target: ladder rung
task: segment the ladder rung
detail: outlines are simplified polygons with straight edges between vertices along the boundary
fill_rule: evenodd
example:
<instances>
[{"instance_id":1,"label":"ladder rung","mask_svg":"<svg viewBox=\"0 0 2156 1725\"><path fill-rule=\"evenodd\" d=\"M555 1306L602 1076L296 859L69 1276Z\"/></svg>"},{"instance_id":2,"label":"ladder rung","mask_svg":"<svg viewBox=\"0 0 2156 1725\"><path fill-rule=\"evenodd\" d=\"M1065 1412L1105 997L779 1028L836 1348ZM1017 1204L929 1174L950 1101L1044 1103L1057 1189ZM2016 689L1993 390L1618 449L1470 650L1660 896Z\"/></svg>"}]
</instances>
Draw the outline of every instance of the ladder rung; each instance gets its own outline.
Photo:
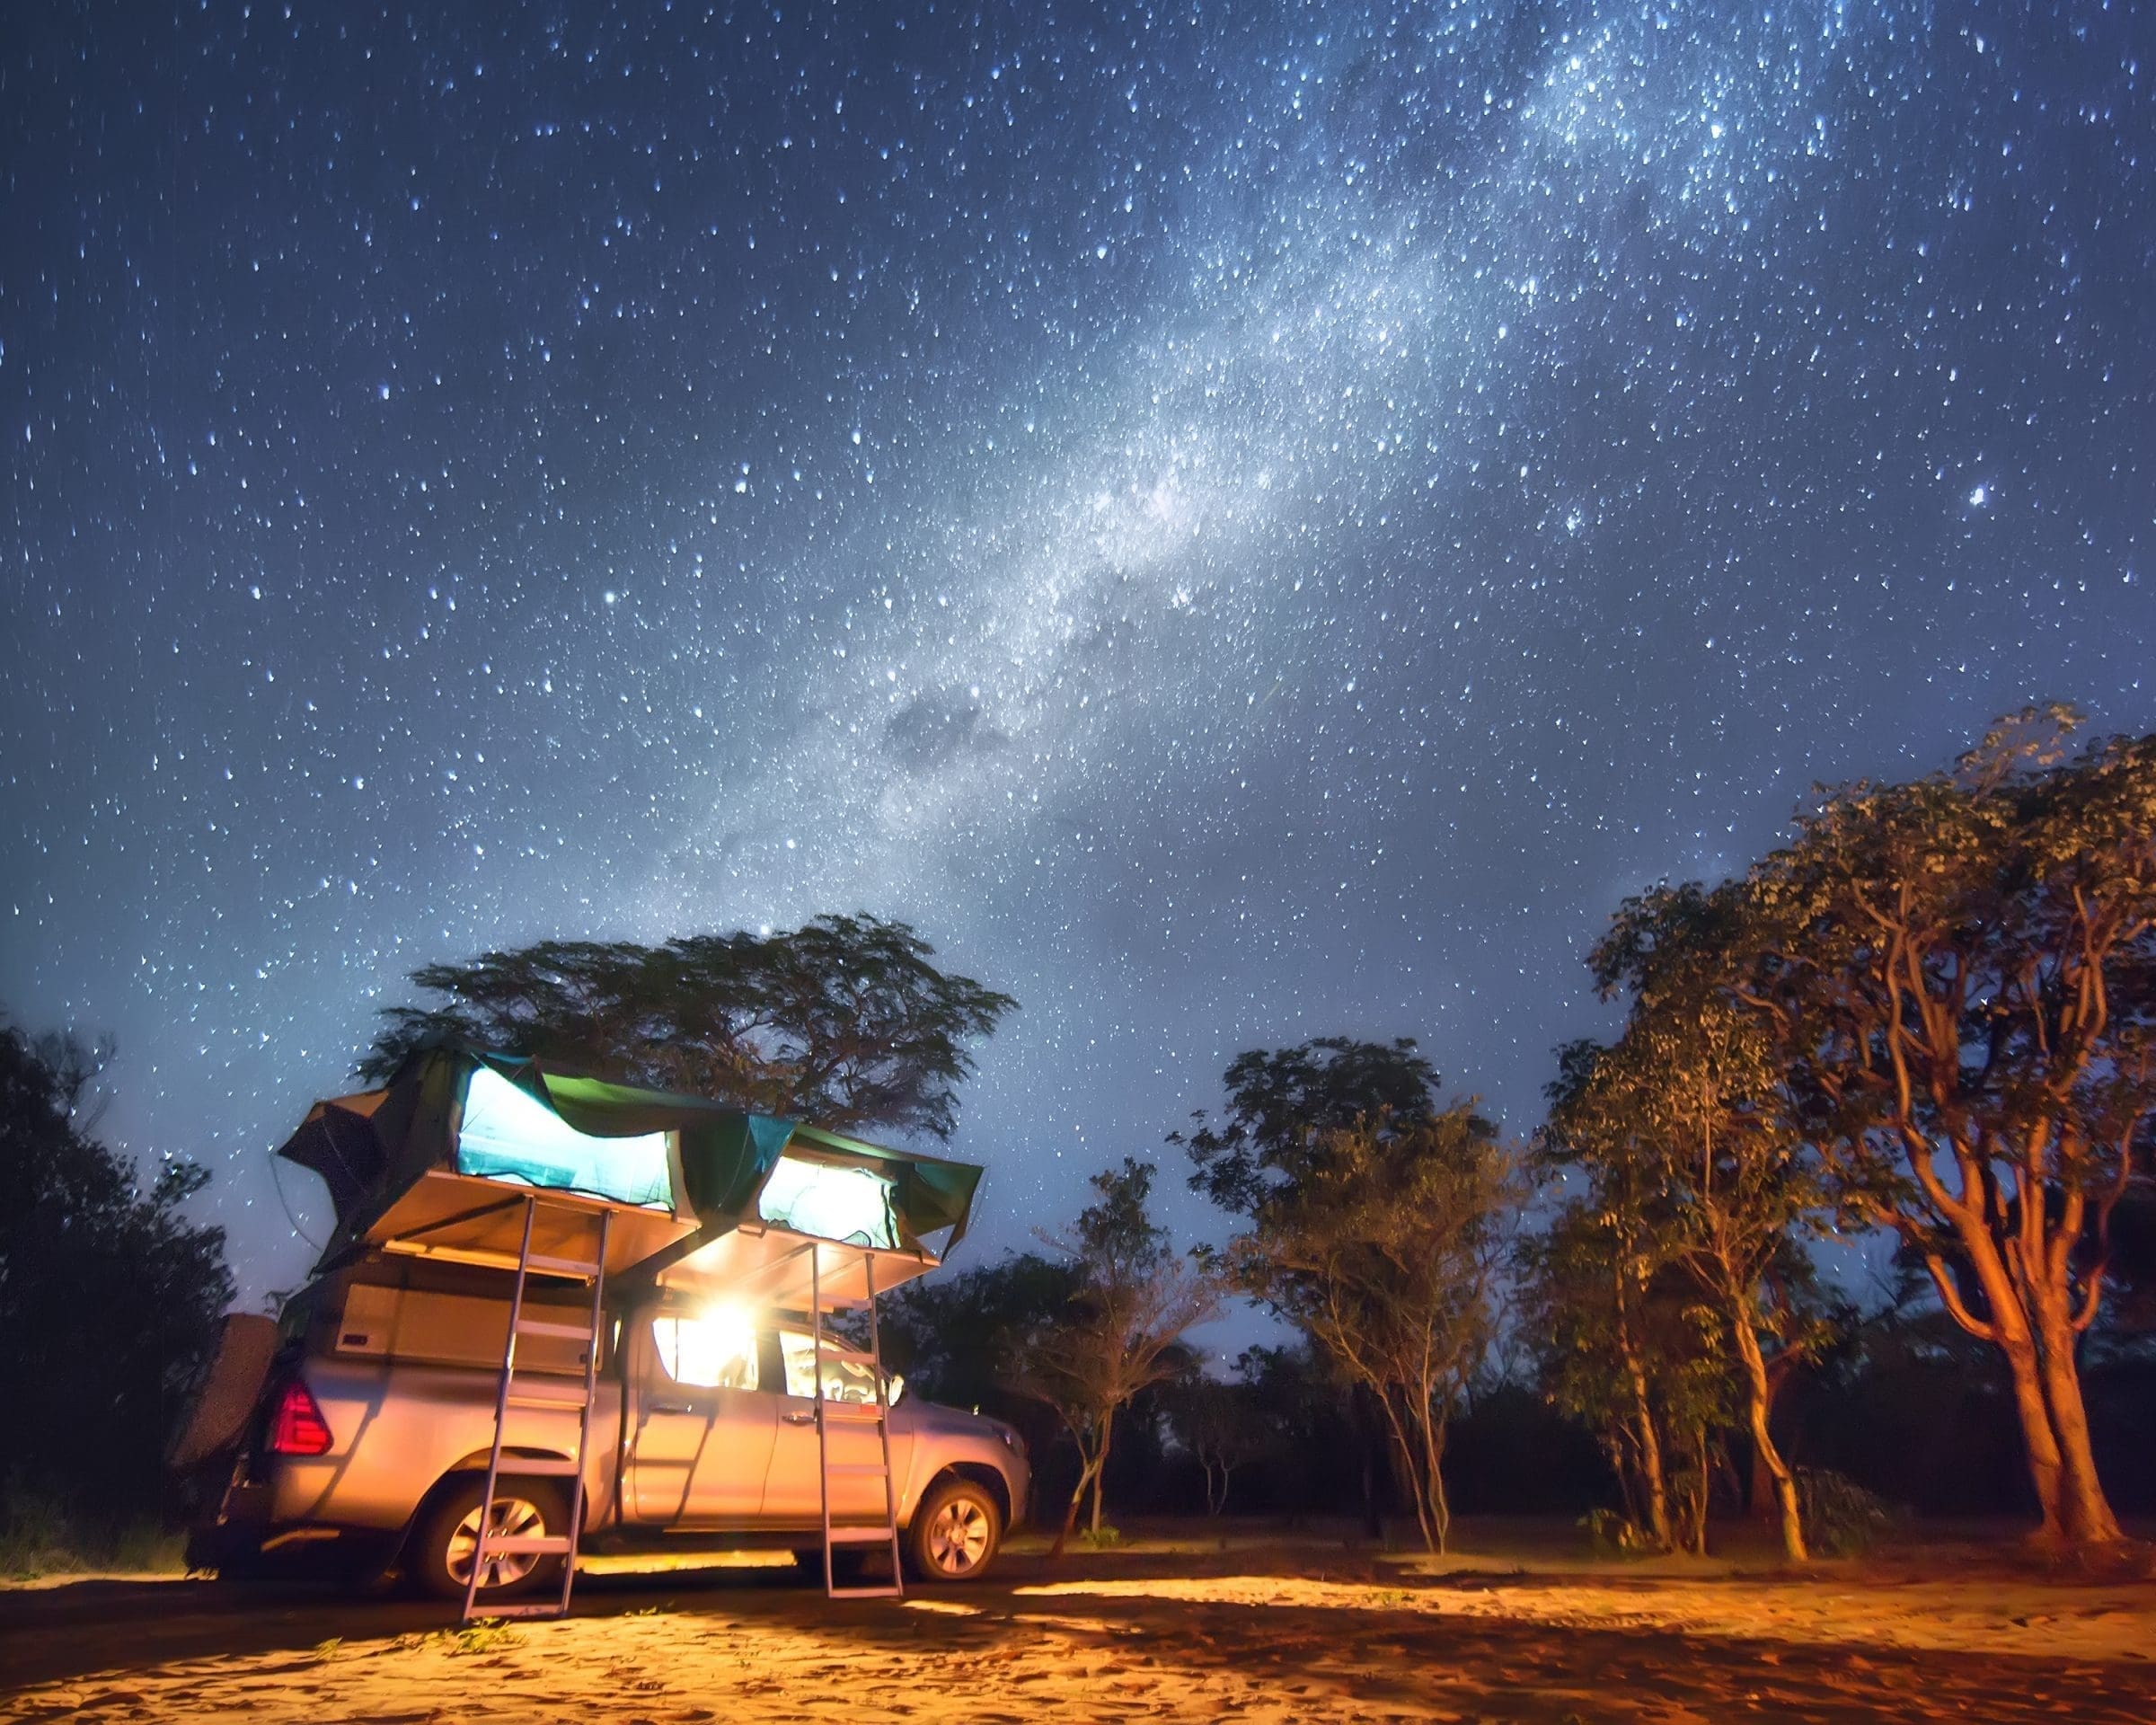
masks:
<instances>
[{"instance_id":1,"label":"ladder rung","mask_svg":"<svg viewBox=\"0 0 2156 1725\"><path fill-rule=\"evenodd\" d=\"M502 1477L516 1476L540 1477L574 1477L582 1471L577 1462L561 1458L503 1455L499 1474Z\"/></svg>"},{"instance_id":2,"label":"ladder rung","mask_svg":"<svg viewBox=\"0 0 2156 1725\"><path fill-rule=\"evenodd\" d=\"M857 1403L826 1401L821 1404L825 1420L843 1424L847 1423L866 1425L880 1423L884 1417L883 1411L872 1403Z\"/></svg>"},{"instance_id":3,"label":"ladder rung","mask_svg":"<svg viewBox=\"0 0 2156 1725\"><path fill-rule=\"evenodd\" d=\"M588 1324L568 1323L520 1316L517 1327L518 1335L543 1338L570 1340L589 1342L594 1333Z\"/></svg>"},{"instance_id":4,"label":"ladder rung","mask_svg":"<svg viewBox=\"0 0 2156 1725\"><path fill-rule=\"evenodd\" d=\"M822 1470L827 1476L885 1476L888 1470L879 1464L828 1464Z\"/></svg>"},{"instance_id":5,"label":"ladder rung","mask_svg":"<svg viewBox=\"0 0 2156 1725\"><path fill-rule=\"evenodd\" d=\"M601 1266L592 1261L548 1256L534 1253L526 1261L529 1268L547 1272L588 1277L597 1273Z\"/></svg>"},{"instance_id":6,"label":"ladder rung","mask_svg":"<svg viewBox=\"0 0 2156 1725\"><path fill-rule=\"evenodd\" d=\"M903 1597L901 1588L894 1584L878 1587L854 1588L832 1588L827 1589L827 1597L835 1599L869 1599Z\"/></svg>"},{"instance_id":7,"label":"ladder rung","mask_svg":"<svg viewBox=\"0 0 2156 1725\"><path fill-rule=\"evenodd\" d=\"M533 1602L487 1604L482 1600L474 1607L474 1621L490 1618L509 1618L559 1617L567 1615L568 1606L561 1602Z\"/></svg>"},{"instance_id":8,"label":"ladder rung","mask_svg":"<svg viewBox=\"0 0 2156 1725\"><path fill-rule=\"evenodd\" d=\"M512 1392L507 1398L506 1406L523 1409L579 1411L586 1407L588 1398L579 1390L554 1397L543 1397Z\"/></svg>"},{"instance_id":9,"label":"ladder rung","mask_svg":"<svg viewBox=\"0 0 2156 1725\"><path fill-rule=\"evenodd\" d=\"M519 1553L570 1555L574 1549L573 1542L565 1535L490 1535L482 1539L482 1552L486 1554Z\"/></svg>"},{"instance_id":10,"label":"ladder rung","mask_svg":"<svg viewBox=\"0 0 2156 1725\"><path fill-rule=\"evenodd\" d=\"M834 1545L844 1544L886 1544L891 1541L893 1534L888 1525L880 1526L834 1527L829 1531L828 1543Z\"/></svg>"}]
</instances>

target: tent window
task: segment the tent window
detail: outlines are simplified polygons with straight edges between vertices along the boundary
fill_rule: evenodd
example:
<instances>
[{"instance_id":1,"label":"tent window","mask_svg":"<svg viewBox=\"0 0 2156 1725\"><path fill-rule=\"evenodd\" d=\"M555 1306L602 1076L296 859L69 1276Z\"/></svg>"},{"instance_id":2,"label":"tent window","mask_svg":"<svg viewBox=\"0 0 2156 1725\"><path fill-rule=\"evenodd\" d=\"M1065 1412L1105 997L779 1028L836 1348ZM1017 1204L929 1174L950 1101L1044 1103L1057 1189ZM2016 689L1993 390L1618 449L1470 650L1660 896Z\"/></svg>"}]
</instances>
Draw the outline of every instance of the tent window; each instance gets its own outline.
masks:
<instances>
[{"instance_id":1,"label":"tent window","mask_svg":"<svg viewBox=\"0 0 2156 1725\"><path fill-rule=\"evenodd\" d=\"M534 1097L489 1067L475 1067L467 1084L456 1154L457 1172L548 1189L574 1191L620 1203L672 1210L667 1135L663 1132L628 1137L596 1137L579 1132Z\"/></svg>"},{"instance_id":2,"label":"tent window","mask_svg":"<svg viewBox=\"0 0 2156 1725\"><path fill-rule=\"evenodd\" d=\"M891 1180L869 1169L828 1164L782 1155L774 1166L758 1201L762 1220L804 1234L861 1246L895 1250L898 1243Z\"/></svg>"}]
</instances>

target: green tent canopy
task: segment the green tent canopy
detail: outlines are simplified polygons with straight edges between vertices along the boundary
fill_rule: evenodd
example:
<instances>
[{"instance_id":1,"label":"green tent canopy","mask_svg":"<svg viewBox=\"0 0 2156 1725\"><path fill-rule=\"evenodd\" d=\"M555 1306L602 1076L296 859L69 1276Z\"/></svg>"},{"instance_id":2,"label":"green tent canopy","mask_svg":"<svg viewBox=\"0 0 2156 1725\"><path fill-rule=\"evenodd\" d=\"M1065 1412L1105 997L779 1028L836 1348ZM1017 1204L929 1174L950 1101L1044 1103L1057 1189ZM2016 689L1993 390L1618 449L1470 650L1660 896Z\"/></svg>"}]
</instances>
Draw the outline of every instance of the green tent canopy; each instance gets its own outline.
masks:
<instances>
[{"instance_id":1,"label":"green tent canopy","mask_svg":"<svg viewBox=\"0 0 2156 1725\"><path fill-rule=\"evenodd\" d=\"M596 1215L609 1216L608 1275L640 1270L671 1286L725 1287L762 1278L775 1300L814 1288L824 1304L844 1303L932 1268L965 1234L982 1171L978 1166L884 1146L686 1095L640 1089L550 1069L534 1059L445 1047L415 1052L381 1089L320 1101L278 1154L324 1179L337 1223L318 1272L370 1250L476 1263L514 1263L521 1243L526 1194L540 1190L554 1197L535 1219L535 1252L564 1258L589 1252Z\"/></svg>"}]
</instances>

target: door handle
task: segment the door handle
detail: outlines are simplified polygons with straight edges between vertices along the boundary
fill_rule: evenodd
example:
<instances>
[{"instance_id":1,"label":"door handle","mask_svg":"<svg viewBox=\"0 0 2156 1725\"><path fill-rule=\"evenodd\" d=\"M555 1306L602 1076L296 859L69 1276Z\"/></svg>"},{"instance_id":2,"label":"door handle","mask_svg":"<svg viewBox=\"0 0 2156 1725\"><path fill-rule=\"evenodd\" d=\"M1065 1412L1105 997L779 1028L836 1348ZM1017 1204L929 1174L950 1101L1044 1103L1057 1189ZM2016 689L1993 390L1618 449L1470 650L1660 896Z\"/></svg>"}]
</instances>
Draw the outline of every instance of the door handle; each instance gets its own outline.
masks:
<instances>
[{"instance_id":1,"label":"door handle","mask_svg":"<svg viewBox=\"0 0 2156 1725\"><path fill-rule=\"evenodd\" d=\"M814 1425L817 1421L817 1415L811 1411L786 1412L782 1417L786 1422L799 1426Z\"/></svg>"},{"instance_id":2,"label":"door handle","mask_svg":"<svg viewBox=\"0 0 2156 1725\"><path fill-rule=\"evenodd\" d=\"M649 1411L654 1413L691 1415L698 1411L690 1405L663 1402L653 1402L649 1405Z\"/></svg>"}]
</instances>

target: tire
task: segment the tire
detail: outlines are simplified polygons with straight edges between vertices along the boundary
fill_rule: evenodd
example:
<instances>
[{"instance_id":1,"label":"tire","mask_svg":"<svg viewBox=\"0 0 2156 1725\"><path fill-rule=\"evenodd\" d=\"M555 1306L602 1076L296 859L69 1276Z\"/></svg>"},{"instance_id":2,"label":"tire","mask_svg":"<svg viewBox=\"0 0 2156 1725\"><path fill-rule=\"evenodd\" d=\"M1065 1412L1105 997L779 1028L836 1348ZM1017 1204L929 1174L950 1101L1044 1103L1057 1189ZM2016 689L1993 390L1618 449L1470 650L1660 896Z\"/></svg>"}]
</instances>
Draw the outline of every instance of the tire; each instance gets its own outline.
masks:
<instances>
[{"instance_id":1,"label":"tire","mask_svg":"<svg viewBox=\"0 0 2156 1725\"><path fill-rule=\"evenodd\" d=\"M933 1483L921 1501L906 1533L905 1547L908 1570L918 1579L933 1582L968 1582L979 1579L990 1570L998 1553L1004 1529L1002 1509L991 1490L964 1476L949 1476Z\"/></svg>"},{"instance_id":2,"label":"tire","mask_svg":"<svg viewBox=\"0 0 2156 1725\"><path fill-rule=\"evenodd\" d=\"M409 1551L411 1579L421 1590L437 1597L462 1599L467 1584L485 1478L482 1473L459 1473L436 1494L417 1525ZM567 1499L550 1481L520 1478L505 1473L497 1482L493 1500L494 1527L529 1536L561 1536L568 1529ZM560 1554L508 1553L490 1558L474 1602L475 1610L490 1602L503 1602L560 1586L564 1560Z\"/></svg>"}]
</instances>

